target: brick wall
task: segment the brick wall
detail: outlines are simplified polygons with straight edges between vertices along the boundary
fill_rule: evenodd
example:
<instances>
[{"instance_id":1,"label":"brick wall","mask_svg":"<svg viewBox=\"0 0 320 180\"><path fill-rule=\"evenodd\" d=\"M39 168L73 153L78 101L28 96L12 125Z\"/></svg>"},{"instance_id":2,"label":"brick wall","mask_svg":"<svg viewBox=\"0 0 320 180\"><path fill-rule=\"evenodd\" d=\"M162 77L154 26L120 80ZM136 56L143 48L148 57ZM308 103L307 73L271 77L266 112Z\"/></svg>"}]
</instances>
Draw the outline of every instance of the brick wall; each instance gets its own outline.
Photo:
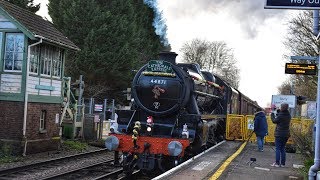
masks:
<instances>
[{"instance_id":1,"label":"brick wall","mask_svg":"<svg viewBox=\"0 0 320 180\"><path fill-rule=\"evenodd\" d=\"M21 141L23 132L23 123L24 103L22 102L2 101L0 101L0 139L10 140L15 141Z\"/></svg>"},{"instance_id":2,"label":"brick wall","mask_svg":"<svg viewBox=\"0 0 320 180\"><path fill-rule=\"evenodd\" d=\"M43 139L50 137L54 137L59 136L59 124L56 124L55 121L56 114L60 114L61 112L61 108L60 104L55 104L35 103L28 103L28 110L27 131L27 135L28 139L33 139L31 140L40 139L38 138ZM45 128L47 132L45 133L41 133L39 132L40 124L40 119L41 111L42 111L45 110L46 112L46 123Z\"/></svg>"},{"instance_id":3,"label":"brick wall","mask_svg":"<svg viewBox=\"0 0 320 180\"><path fill-rule=\"evenodd\" d=\"M56 124L55 120L56 116L56 113L60 115L61 111L61 105L59 104L32 103L28 103L28 107L27 134L28 143L27 152L29 153L33 153L52 150L56 150L58 148L58 144L59 140L52 140L53 137L58 137L59 135L59 124ZM40 125L40 119L41 111L46 111L46 113L45 131L41 132L39 131Z\"/></svg>"},{"instance_id":4,"label":"brick wall","mask_svg":"<svg viewBox=\"0 0 320 180\"><path fill-rule=\"evenodd\" d=\"M59 137L59 124L55 123L56 114L61 114L61 108L60 104L34 103L28 103L28 107L27 126L26 136L28 141L27 148L27 154L40 152L58 149L59 143L59 139L51 139L54 137ZM24 145L23 134L23 122L24 106L24 102L0 101L0 140L4 143L12 145L17 153L21 153L23 149ZM45 130L47 131L41 132L39 131L40 123L40 116L42 110L46 110L46 121Z\"/></svg>"}]
</instances>

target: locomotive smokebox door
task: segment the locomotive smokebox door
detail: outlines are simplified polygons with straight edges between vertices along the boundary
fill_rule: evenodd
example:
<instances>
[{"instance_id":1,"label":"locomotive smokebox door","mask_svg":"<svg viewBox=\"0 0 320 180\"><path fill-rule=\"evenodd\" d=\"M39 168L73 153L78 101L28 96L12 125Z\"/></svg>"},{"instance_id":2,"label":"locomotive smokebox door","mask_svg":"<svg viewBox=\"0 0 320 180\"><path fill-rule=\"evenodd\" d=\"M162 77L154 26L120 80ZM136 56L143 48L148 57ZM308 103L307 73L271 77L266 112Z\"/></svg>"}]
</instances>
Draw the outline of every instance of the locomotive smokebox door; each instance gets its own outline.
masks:
<instances>
[{"instance_id":1,"label":"locomotive smokebox door","mask_svg":"<svg viewBox=\"0 0 320 180\"><path fill-rule=\"evenodd\" d=\"M183 106L187 103L188 98L190 94L190 86L188 81L188 77L182 69L176 66L169 62L161 60L151 60L143 67L139 71L136 75L133 81L132 93L135 100L138 106L145 111L154 116L159 116L168 115L173 113L177 111Z\"/></svg>"}]
</instances>

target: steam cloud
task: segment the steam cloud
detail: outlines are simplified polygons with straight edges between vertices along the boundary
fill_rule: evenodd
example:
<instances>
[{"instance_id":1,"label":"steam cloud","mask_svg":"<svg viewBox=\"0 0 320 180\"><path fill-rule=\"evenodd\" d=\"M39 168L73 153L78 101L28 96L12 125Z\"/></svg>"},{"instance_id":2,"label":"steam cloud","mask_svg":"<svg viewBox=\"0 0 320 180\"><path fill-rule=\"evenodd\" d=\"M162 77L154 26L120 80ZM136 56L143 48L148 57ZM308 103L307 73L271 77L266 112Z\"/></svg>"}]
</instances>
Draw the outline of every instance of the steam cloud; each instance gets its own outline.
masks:
<instances>
[{"instance_id":1,"label":"steam cloud","mask_svg":"<svg viewBox=\"0 0 320 180\"><path fill-rule=\"evenodd\" d=\"M161 13L158 7L158 3L157 0L144 0L144 3L153 9L155 16L154 18L153 25L155 28L155 33L160 36L161 41L163 45L168 46L169 44L167 37L167 28L164 17L163 16L162 11Z\"/></svg>"},{"instance_id":2,"label":"steam cloud","mask_svg":"<svg viewBox=\"0 0 320 180\"><path fill-rule=\"evenodd\" d=\"M240 23L242 30L246 33L248 37L253 38L257 35L257 27L262 25L268 18L277 17L283 17L285 10L280 10L264 9L265 0L174 0L174 4L170 6L170 11L174 16L178 18L182 18L188 16L193 16L198 13L203 12L217 13L222 12L227 12L230 16L230 18L234 19ZM160 0L163 1L168 1L166 0Z\"/></svg>"}]
</instances>

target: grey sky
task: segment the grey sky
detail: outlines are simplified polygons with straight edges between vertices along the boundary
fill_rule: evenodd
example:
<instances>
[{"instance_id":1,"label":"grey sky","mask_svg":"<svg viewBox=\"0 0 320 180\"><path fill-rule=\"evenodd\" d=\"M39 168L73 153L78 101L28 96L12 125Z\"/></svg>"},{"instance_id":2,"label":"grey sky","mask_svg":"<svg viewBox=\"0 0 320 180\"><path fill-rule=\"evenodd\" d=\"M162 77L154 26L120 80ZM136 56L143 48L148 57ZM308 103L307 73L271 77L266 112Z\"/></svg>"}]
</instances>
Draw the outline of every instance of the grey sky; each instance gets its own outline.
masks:
<instances>
[{"instance_id":1,"label":"grey sky","mask_svg":"<svg viewBox=\"0 0 320 180\"><path fill-rule=\"evenodd\" d=\"M241 27L245 33L248 38L254 38L257 33L257 27L264 24L266 19L275 17L279 18L283 18L285 14L283 10L263 9L264 4L264 0L174 0L176 5L171 7L168 11L174 12L176 18L188 18L200 13L204 13L206 12L218 14L222 12L228 13L230 17L239 22ZM163 1L159 0L157 1Z\"/></svg>"}]
</instances>

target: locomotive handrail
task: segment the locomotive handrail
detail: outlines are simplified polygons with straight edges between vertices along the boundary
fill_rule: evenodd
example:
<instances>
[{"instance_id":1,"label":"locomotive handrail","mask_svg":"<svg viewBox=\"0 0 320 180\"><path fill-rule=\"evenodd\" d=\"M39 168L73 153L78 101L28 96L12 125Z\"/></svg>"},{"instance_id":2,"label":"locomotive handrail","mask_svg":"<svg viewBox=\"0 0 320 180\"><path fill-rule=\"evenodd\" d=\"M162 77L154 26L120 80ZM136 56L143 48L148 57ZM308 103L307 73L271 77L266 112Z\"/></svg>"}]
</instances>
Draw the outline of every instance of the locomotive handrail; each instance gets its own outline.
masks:
<instances>
[{"instance_id":1,"label":"locomotive handrail","mask_svg":"<svg viewBox=\"0 0 320 180\"><path fill-rule=\"evenodd\" d=\"M209 96L214 98L221 99L223 99L221 97L214 95L206 93L199 91L194 91L194 93L201 95Z\"/></svg>"},{"instance_id":2,"label":"locomotive handrail","mask_svg":"<svg viewBox=\"0 0 320 180\"><path fill-rule=\"evenodd\" d=\"M178 120L176 119L172 127L170 135L172 136L175 128Z\"/></svg>"},{"instance_id":3,"label":"locomotive handrail","mask_svg":"<svg viewBox=\"0 0 320 180\"><path fill-rule=\"evenodd\" d=\"M143 71L142 74L148 76L156 76L171 77L176 77L176 74L172 73L157 72L155 72Z\"/></svg>"},{"instance_id":4,"label":"locomotive handrail","mask_svg":"<svg viewBox=\"0 0 320 180\"><path fill-rule=\"evenodd\" d=\"M217 84L213 82L201 79L200 79L197 77L192 75L188 75L195 80L208 84L220 89L222 89L222 87Z\"/></svg>"},{"instance_id":5,"label":"locomotive handrail","mask_svg":"<svg viewBox=\"0 0 320 180\"><path fill-rule=\"evenodd\" d=\"M132 119L133 119L136 112L136 110L134 110L134 111L127 126L126 128L126 132L127 132L130 125L132 121Z\"/></svg>"}]
</instances>

